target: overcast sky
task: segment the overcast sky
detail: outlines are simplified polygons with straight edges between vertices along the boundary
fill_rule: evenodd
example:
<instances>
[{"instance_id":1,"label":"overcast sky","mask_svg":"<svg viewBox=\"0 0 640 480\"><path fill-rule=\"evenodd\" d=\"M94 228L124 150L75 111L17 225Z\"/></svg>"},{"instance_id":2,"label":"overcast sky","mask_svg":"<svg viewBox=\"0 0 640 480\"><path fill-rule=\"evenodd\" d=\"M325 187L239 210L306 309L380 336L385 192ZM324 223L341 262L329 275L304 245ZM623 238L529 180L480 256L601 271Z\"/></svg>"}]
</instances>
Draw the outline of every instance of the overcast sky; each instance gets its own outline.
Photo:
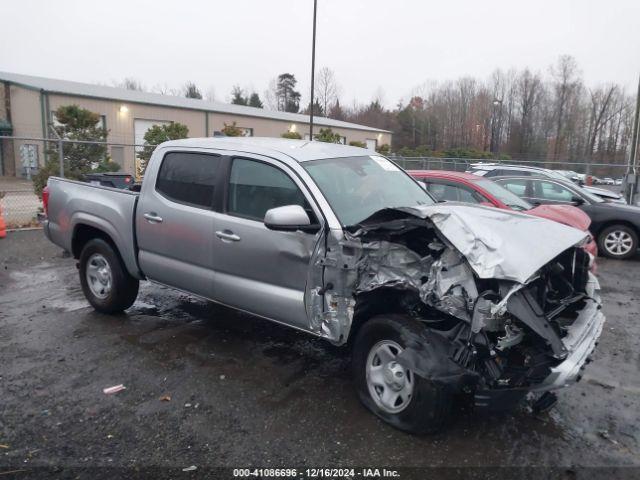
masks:
<instances>
[{"instance_id":1,"label":"overcast sky","mask_svg":"<svg viewBox=\"0 0 640 480\"><path fill-rule=\"evenodd\" d=\"M318 0L317 67L327 66L334 70L341 86L343 103L367 102L382 91L385 104L391 107L425 81L454 79L465 74L485 79L497 66L504 69L529 67L544 74L560 54L575 56L589 86L611 81L624 85L628 93L635 93L640 69L640 0ZM79 81L109 83L128 77L138 78L148 89L161 83L176 88L191 79L205 92L214 87L217 100L227 101L233 84L254 88L262 96L270 79L283 72L292 72L299 81L300 91L308 98L313 0L258 0L178 1L4 0L2 7L0 51L0 70Z\"/></svg>"}]
</instances>

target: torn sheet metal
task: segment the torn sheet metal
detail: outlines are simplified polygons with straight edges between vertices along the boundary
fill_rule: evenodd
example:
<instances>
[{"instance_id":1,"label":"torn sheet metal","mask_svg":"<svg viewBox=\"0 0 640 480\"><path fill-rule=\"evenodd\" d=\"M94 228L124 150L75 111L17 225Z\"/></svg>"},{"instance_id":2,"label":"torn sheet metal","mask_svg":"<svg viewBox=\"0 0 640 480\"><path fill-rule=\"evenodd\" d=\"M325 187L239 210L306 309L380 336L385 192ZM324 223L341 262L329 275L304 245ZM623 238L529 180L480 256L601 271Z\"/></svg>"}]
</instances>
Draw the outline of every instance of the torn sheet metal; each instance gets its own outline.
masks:
<instances>
[{"instance_id":1,"label":"torn sheet metal","mask_svg":"<svg viewBox=\"0 0 640 480\"><path fill-rule=\"evenodd\" d=\"M467 264L457 253L450 249L446 249L442 254L439 259L434 262L427 276L428 280L420 287L420 297L423 302L443 312L466 321L470 321L469 312L478 294L473 275Z\"/></svg>"},{"instance_id":2,"label":"torn sheet metal","mask_svg":"<svg viewBox=\"0 0 640 480\"><path fill-rule=\"evenodd\" d=\"M374 241L364 244L361 258L358 263L359 279L356 289L356 293L373 290L382 286L393 288L405 288L418 290L427 278L432 265L434 261L433 257L429 255L422 257L415 252L402 245L386 241Z\"/></svg>"},{"instance_id":3,"label":"torn sheet metal","mask_svg":"<svg viewBox=\"0 0 640 480\"><path fill-rule=\"evenodd\" d=\"M501 279L524 283L540 268L565 250L585 240L586 234L581 231L553 221L514 212L479 206L464 204L437 204L384 210L376 214L360 224L366 228L367 223L374 223L384 216L399 218L399 213L403 212L411 217L429 219L438 230L466 259L479 278L488 279Z\"/></svg>"}]
</instances>

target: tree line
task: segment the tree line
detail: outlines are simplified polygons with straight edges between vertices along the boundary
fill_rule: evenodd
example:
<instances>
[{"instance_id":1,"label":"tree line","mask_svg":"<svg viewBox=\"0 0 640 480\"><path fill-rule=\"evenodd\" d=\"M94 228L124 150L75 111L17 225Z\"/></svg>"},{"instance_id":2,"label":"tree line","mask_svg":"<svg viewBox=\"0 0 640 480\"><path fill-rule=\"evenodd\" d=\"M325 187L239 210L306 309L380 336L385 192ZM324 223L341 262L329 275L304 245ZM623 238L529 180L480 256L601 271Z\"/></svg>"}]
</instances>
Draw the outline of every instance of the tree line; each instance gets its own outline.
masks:
<instances>
[{"instance_id":1,"label":"tree line","mask_svg":"<svg viewBox=\"0 0 640 480\"><path fill-rule=\"evenodd\" d=\"M270 82L262 97L255 90L234 85L230 97L231 103L275 110L309 114L312 107L315 115L386 129L393 132L392 151L409 156L460 156L484 158L509 158L525 160L539 160L551 164L569 161L587 163L624 163L631 140L635 99L616 83L594 86L586 85L575 59L566 55L561 57L543 73L527 69L505 71L497 68L487 80L468 76L444 82L428 82L415 88L407 100L400 100L394 108L387 108L381 99L382 93L367 103L354 102L347 107L341 100L341 89L334 72L328 67L320 68L316 74L315 100L313 105L302 103L303 96L298 89L295 75L291 73L280 74ZM203 98L201 91L193 82L187 82L179 93L191 98ZM121 87L143 89L139 82L126 78ZM176 91L155 90L161 93L176 94Z\"/></svg>"}]
</instances>

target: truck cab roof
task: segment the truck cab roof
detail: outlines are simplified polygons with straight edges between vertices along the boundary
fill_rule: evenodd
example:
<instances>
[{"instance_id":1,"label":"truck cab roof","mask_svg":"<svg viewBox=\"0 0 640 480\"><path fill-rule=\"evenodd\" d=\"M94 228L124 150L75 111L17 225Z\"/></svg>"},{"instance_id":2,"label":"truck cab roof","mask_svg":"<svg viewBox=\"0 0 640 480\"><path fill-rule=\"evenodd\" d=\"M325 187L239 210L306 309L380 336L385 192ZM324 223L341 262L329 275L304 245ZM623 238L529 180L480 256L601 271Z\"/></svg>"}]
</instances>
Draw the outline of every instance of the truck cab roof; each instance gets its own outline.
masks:
<instances>
[{"instance_id":1,"label":"truck cab roof","mask_svg":"<svg viewBox=\"0 0 640 480\"><path fill-rule=\"evenodd\" d=\"M361 156L376 154L373 151L358 147L315 141L260 137L217 137L213 138L191 138L171 141L161 144L162 147L186 147L238 151L267 156L284 155L298 162L302 162L321 159Z\"/></svg>"}]
</instances>

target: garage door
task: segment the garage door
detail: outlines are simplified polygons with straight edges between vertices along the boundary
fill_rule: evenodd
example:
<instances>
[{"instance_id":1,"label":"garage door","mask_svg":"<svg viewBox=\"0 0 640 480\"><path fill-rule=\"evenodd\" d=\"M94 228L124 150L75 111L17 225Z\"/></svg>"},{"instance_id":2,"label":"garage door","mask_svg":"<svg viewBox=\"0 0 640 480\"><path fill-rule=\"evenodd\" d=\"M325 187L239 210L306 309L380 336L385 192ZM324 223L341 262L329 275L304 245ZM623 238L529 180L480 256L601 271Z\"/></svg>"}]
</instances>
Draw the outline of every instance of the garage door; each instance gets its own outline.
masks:
<instances>
[{"instance_id":1,"label":"garage door","mask_svg":"<svg viewBox=\"0 0 640 480\"><path fill-rule=\"evenodd\" d=\"M134 119L134 135L135 139L136 151L140 150L142 145L144 144L144 136L146 133L152 126L157 125L169 124L171 122L158 120L154 120Z\"/></svg>"},{"instance_id":2,"label":"garage door","mask_svg":"<svg viewBox=\"0 0 640 480\"><path fill-rule=\"evenodd\" d=\"M366 139L366 147L367 149L375 151L377 146L377 140L375 139Z\"/></svg>"}]
</instances>

